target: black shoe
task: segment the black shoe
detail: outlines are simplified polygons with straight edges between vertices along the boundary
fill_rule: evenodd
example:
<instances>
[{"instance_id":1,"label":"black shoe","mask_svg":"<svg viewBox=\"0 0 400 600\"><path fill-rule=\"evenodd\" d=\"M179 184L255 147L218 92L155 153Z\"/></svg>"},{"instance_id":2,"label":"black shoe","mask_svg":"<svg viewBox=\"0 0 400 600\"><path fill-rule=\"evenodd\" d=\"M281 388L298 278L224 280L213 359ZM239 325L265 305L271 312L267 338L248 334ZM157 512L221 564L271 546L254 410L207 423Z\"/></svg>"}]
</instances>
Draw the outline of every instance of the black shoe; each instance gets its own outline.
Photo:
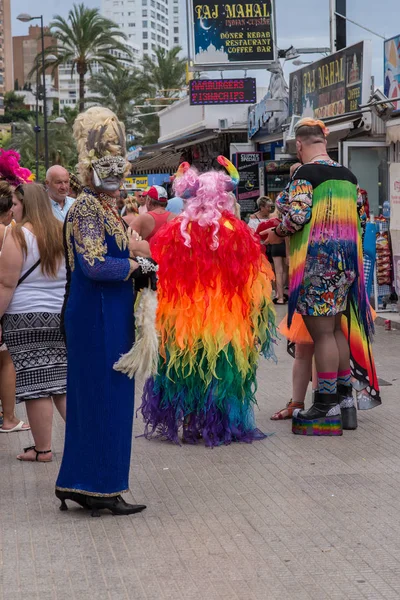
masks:
<instances>
[{"instance_id":1,"label":"black shoe","mask_svg":"<svg viewBox=\"0 0 400 600\"><path fill-rule=\"evenodd\" d=\"M315 392L315 399L313 404L307 411L303 410L296 410L293 412L292 425L292 433L299 435L328 436L342 435L342 426L340 408L338 402L338 394L324 394L319 392Z\"/></svg>"},{"instance_id":2,"label":"black shoe","mask_svg":"<svg viewBox=\"0 0 400 600\"><path fill-rule=\"evenodd\" d=\"M147 508L145 505L135 505L129 504L123 499L121 495L108 497L102 497L92 496L88 497L88 507L92 510L91 517L99 517L100 515L99 510L106 509L110 511L114 515L128 515L140 512Z\"/></svg>"},{"instance_id":3,"label":"black shoe","mask_svg":"<svg viewBox=\"0 0 400 600\"><path fill-rule=\"evenodd\" d=\"M346 406L346 400L351 398L353 398L353 389L351 385L347 386L348 385L338 384L338 393L341 411L342 421L342 428L345 430L353 430L357 429L358 425L357 416L357 411L353 401L353 406Z\"/></svg>"},{"instance_id":4,"label":"black shoe","mask_svg":"<svg viewBox=\"0 0 400 600\"><path fill-rule=\"evenodd\" d=\"M89 509L87 502L88 496L80 493L68 491L63 491L56 489L55 493L56 497L61 501L60 511L65 511L69 509L65 501L68 500L75 502L85 509Z\"/></svg>"}]
</instances>

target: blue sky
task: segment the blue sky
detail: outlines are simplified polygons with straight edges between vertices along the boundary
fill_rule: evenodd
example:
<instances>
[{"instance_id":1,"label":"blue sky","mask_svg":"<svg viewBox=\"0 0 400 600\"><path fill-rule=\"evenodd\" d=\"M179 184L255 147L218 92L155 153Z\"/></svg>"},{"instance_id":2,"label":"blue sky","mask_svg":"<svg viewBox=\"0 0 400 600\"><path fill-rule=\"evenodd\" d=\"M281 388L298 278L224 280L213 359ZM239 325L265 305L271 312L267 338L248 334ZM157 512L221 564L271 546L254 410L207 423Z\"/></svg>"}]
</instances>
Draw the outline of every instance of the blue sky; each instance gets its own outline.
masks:
<instances>
[{"instance_id":1,"label":"blue sky","mask_svg":"<svg viewBox=\"0 0 400 600\"><path fill-rule=\"evenodd\" d=\"M310 46L315 47L329 46L329 0L280 0L276 0L278 47L287 48L291 45L302 47ZM399 0L349 0L347 11L348 17L385 36L390 37L400 33L400 17ZM352 24L348 23L348 45L355 43L363 39L371 39L373 43L373 58L372 73L375 77L376 85L382 85L383 71L383 43L381 39L366 32ZM73 4L73 0L40 0L40 9L47 24L55 13L66 16ZM27 33L28 25L16 20L16 16L22 12L32 12L32 0L12 0L13 35L21 35ZM85 0L85 4L90 7L100 7L100 0ZM302 56L303 61L320 58L317 56ZM292 67L287 64L286 72L290 71Z\"/></svg>"}]
</instances>

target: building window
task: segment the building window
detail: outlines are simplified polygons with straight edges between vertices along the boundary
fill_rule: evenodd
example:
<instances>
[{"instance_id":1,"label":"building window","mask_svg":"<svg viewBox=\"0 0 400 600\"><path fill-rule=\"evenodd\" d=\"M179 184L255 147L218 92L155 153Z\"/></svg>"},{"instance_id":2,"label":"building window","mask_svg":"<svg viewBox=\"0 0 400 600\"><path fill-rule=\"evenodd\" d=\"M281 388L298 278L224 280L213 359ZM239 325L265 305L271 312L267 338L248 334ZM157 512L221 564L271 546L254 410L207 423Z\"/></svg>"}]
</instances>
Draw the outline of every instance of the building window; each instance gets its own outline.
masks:
<instances>
[{"instance_id":1,"label":"building window","mask_svg":"<svg viewBox=\"0 0 400 600\"><path fill-rule=\"evenodd\" d=\"M151 33L151 38L154 40L156 40L156 36L155 33Z\"/></svg>"},{"instance_id":2,"label":"building window","mask_svg":"<svg viewBox=\"0 0 400 600\"><path fill-rule=\"evenodd\" d=\"M135 27L135 23L128 23L128 26L131 27Z\"/></svg>"},{"instance_id":3,"label":"building window","mask_svg":"<svg viewBox=\"0 0 400 600\"><path fill-rule=\"evenodd\" d=\"M147 50L148 48L148 43L143 43L143 50Z\"/></svg>"},{"instance_id":4,"label":"building window","mask_svg":"<svg viewBox=\"0 0 400 600\"><path fill-rule=\"evenodd\" d=\"M148 16L147 11L148 10L142 10L142 17L146 17Z\"/></svg>"},{"instance_id":5,"label":"building window","mask_svg":"<svg viewBox=\"0 0 400 600\"><path fill-rule=\"evenodd\" d=\"M178 14L178 7L176 6L173 7L173 12L174 14Z\"/></svg>"},{"instance_id":6,"label":"building window","mask_svg":"<svg viewBox=\"0 0 400 600\"><path fill-rule=\"evenodd\" d=\"M148 28L148 22L149 21L145 20L143 21L142 22L142 27L144 28Z\"/></svg>"},{"instance_id":7,"label":"building window","mask_svg":"<svg viewBox=\"0 0 400 600\"><path fill-rule=\"evenodd\" d=\"M142 35L143 39L148 39L148 32L146 31L145 33L144 31Z\"/></svg>"},{"instance_id":8,"label":"building window","mask_svg":"<svg viewBox=\"0 0 400 600\"><path fill-rule=\"evenodd\" d=\"M174 33L177 33L175 34L179 33L179 27L174 27Z\"/></svg>"},{"instance_id":9,"label":"building window","mask_svg":"<svg viewBox=\"0 0 400 600\"><path fill-rule=\"evenodd\" d=\"M178 37L174 37L174 44L179 44L179 38Z\"/></svg>"},{"instance_id":10,"label":"building window","mask_svg":"<svg viewBox=\"0 0 400 600\"><path fill-rule=\"evenodd\" d=\"M155 11L152 10L151 12L151 16L154 20L156 18L156 14Z\"/></svg>"},{"instance_id":11,"label":"building window","mask_svg":"<svg viewBox=\"0 0 400 600\"><path fill-rule=\"evenodd\" d=\"M154 21L151 21L151 28L155 29L156 27L156 25Z\"/></svg>"}]
</instances>

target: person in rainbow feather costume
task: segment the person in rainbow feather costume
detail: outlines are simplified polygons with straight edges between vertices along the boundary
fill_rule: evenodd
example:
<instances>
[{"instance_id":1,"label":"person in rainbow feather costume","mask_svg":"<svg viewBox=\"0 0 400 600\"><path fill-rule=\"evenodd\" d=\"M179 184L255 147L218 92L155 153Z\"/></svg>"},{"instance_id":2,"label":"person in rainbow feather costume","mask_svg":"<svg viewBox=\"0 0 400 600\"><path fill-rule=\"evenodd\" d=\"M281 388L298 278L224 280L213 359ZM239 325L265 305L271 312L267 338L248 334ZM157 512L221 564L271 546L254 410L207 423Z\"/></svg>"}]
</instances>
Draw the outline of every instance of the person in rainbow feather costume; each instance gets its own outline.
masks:
<instances>
[{"instance_id":1,"label":"person in rainbow feather costume","mask_svg":"<svg viewBox=\"0 0 400 600\"><path fill-rule=\"evenodd\" d=\"M255 425L254 412L256 384L256 370L259 353L274 360L275 315L271 299L273 273L270 265L261 252L260 246L247 225L234 216L234 203L231 192L238 185L239 175L232 163L220 155L218 162L229 172L215 171L200 174L186 162L181 165L174 182L175 193L185 199L185 209L179 217L164 226L151 242L152 255L159 267L157 326L160 338L158 373L146 381L140 409L145 420L145 437L161 436L179 444L178 431L183 426L183 442L194 443L202 437L207 447L238 441L250 442L266 437Z\"/></svg>"},{"instance_id":2,"label":"person in rainbow feather costume","mask_svg":"<svg viewBox=\"0 0 400 600\"><path fill-rule=\"evenodd\" d=\"M356 429L357 420L352 391L351 376L358 381L358 389L363 391L358 395L359 408L366 409L381 404L379 389L370 343L374 327L370 304L366 293L363 267L362 234L358 209L359 191L356 177L346 168L333 161L327 153L327 136L329 132L322 121L306 118L299 121L296 127L296 150L301 164L292 175L288 191L276 202L283 217L277 228L268 231L268 243L280 243L284 237L290 237L290 289L288 327L302 329L304 323L314 345L316 366L318 374L318 388L313 406L308 411L293 409L292 431L296 434L315 435L342 435L342 429Z\"/></svg>"}]
</instances>

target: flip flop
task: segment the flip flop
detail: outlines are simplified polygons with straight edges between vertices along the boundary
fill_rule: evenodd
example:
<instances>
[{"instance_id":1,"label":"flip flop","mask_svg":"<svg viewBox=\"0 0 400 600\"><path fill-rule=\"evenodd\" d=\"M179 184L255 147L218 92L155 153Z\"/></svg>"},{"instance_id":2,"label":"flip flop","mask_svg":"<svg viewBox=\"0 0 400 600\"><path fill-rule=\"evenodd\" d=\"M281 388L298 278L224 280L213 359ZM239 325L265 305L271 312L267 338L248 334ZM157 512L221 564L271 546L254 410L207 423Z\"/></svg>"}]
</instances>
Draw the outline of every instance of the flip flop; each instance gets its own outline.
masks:
<instances>
[{"instance_id":1,"label":"flip flop","mask_svg":"<svg viewBox=\"0 0 400 600\"><path fill-rule=\"evenodd\" d=\"M23 431L28 431L31 429L30 426L28 426L24 427L25 423L21 420L14 428L8 429L0 428L0 433L7 433Z\"/></svg>"}]
</instances>

